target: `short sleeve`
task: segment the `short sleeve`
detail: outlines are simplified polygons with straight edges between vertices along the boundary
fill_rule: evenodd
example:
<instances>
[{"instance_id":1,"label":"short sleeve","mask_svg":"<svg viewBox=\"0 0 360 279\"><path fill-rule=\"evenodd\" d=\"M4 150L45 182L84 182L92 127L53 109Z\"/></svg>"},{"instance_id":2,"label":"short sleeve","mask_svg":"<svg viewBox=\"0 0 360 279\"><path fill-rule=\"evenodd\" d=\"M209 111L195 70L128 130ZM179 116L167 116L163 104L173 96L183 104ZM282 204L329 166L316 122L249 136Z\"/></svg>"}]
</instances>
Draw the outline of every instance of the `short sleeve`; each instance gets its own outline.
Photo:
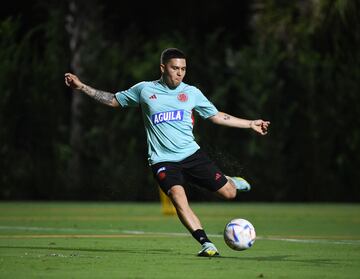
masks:
<instances>
[{"instance_id":1,"label":"short sleeve","mask_svg":"<svg viewBox=\"0 0 360 279\"><path fill-rule=\"evenodd\" d=\"M210 117L216 115L218 112L217 108L207 99L199 89L196 89L196 103L194 109L201 117L205 119Z\"/></svg>"},{"instance_id":2,"label":"short sleeve","mask_svg":"<svg viewBox=\"0 0 360 279\"><path fill-rule=\"evenodd\" d=\"M141 82L128 89L129 90L120 91L115 94L116 99L122 107L135 107L139 105L140 95L142 90L145 86L146 82Z\"/></svg>"}]
</instances>

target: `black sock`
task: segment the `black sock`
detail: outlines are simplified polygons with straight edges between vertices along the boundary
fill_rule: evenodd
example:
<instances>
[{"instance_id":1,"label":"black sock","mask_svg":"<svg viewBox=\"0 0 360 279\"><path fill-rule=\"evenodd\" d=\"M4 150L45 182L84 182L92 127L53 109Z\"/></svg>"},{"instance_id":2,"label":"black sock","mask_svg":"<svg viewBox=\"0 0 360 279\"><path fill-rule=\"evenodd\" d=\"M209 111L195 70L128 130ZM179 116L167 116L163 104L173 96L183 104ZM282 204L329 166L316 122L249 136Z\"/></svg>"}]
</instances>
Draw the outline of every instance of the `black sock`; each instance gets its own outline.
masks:
<instances>
[{"instance_id":1,"label":"black sock","mask_svg":"<svg viewBox=\"0 0 360 279\"><path fill-rule=\"evenodd\" d=\"M192 232L192 236L201 244L204 244L206 242L211 242L208 238L204 230L200 229L199 229Z\"/></svg>"}]
</instances>

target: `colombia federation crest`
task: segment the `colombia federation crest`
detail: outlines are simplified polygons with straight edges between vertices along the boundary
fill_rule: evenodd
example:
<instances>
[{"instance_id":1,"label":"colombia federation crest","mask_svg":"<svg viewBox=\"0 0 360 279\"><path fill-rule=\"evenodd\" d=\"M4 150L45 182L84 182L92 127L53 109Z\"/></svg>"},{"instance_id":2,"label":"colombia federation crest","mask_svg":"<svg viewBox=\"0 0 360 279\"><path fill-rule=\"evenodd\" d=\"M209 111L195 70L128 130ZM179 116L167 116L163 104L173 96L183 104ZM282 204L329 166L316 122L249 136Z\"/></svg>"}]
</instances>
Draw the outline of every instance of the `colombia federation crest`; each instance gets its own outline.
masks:
<instances>
[{"instance_id":1,"label":"colombia federation crest","mask_svg":"<svg viewBox=\"0 0 360 279\"><path fill-rule=\"evenodd\" d=\"M183 93L179 93L177 97L178 100L182 102L186 102L188 99L188 98L187 94L182 92Z\"/></svg>"}]
</instances>

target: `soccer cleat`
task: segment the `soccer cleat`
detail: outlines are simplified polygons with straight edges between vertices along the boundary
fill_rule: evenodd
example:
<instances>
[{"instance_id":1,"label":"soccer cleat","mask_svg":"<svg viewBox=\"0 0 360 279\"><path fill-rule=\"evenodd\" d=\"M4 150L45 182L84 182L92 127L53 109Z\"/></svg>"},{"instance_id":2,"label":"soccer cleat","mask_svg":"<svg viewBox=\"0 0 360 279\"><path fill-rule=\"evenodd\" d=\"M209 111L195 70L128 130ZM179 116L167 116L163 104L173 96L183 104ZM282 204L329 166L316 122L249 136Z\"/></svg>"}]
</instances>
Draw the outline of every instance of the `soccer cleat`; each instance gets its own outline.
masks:
<instances>
[{"instance_id":1,"label":"soccer cleat","mask_svg":"<svg viewBox=\"0 0 360 279\"><path fill-rule=\"evenodd\" d=\"M233 183L237 190L241 192L245 192L250 191L251 187L249 183L244 179L241 177L227 177L231 179Z\"/></svg>"},{"instance_id":2,"label":"soccer cleat","mask_svg":"<svg viewBox=\"0 0 360 279\"><path fill-rule=\"evenodd\" d=\"M213 243L209 242L204 242L206 243L202 244L202 248L200 252L199 250L198 256L205 257L210 257L219 256L219 253L217 249Z\"/></svg>"}]
</instances>

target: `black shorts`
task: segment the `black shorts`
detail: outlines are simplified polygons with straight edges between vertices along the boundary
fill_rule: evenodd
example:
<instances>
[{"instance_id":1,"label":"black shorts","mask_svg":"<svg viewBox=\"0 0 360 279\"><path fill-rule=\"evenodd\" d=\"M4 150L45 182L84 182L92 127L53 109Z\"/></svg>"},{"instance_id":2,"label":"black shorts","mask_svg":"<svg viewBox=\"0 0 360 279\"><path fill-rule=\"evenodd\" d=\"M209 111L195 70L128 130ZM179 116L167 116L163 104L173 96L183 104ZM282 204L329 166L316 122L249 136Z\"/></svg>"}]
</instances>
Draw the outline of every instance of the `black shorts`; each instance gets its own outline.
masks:
<instances>
[{"instance_id":1,"label":"black shorts","mask_svg":"<svg viewBox=\"0 0 360 279\"><path fill-rule=\"evenodd\" d=\"M223 173L219 169L207 156L206 154L199 149L192 155L179 162L161 162L151 166L153 174L161 189L167 194L171 187L175 185L180 185L184 186L185 183L189 181L194 183L201 187L208 189L210 191L215 192L227 183L227 179Z\"/></svg>"}]
</instances>

